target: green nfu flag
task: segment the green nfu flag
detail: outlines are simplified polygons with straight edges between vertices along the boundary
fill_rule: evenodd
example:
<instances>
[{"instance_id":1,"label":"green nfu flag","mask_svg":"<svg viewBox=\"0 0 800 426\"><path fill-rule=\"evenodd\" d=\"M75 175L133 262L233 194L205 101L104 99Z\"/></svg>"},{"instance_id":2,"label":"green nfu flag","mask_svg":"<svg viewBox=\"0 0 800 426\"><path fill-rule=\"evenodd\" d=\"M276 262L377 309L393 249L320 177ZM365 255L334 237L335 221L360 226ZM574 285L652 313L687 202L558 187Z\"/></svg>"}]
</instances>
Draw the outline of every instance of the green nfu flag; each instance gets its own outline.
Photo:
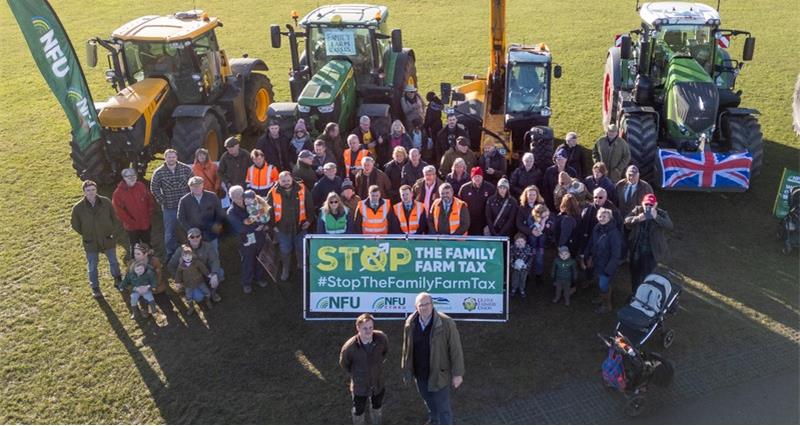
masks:
<instances>
[{"instance_id":1,"label":"green nfu flag","mask_svg":"<svg viewBox=\"0 0 800 426\"><path fill-rule=\"evenodd\" d=\"M97 114L82 71L74 50L63 27L51 7L46 0L8 0L8 4L20 27L37 65L44 78L61 104L71 124L73 138L82 151L102 136Z\"/></svg>"}]
</instances>

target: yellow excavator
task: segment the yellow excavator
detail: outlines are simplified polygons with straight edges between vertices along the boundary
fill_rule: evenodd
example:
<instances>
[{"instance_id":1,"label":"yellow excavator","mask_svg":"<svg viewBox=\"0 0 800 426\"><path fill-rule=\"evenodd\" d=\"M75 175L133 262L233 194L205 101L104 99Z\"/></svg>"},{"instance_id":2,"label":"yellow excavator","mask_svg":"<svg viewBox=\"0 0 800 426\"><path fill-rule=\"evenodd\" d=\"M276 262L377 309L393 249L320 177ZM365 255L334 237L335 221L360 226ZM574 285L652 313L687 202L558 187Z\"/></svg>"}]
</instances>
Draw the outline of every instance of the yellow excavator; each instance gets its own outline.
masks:
<instances>
[{"instance_id":1,"label":"yellow excavator","mask_svg":"<svg viewBox=\"0 0 800 426\"><path fill-rule=\"evenodd\" d=\"M516 162L528 148L524 140L526 134L533 128L539 128L540 133L552 135L552 130L547 127L552 113L550 106L551 77L560 78L562 69L559 65L553 66L549 48L543 43L532 45L512 44L508 47L506 39L506 0L490 0L490 64L485 78L474 75L464 75L464 79L472 81L454 88L449 83L442 83L441 89L443 103L452 105L447 111L452 111L467 129L471 139L480 141L481 149L489 144L495 144L505 155L508 160Z\"/></svg>"}]
</instances>

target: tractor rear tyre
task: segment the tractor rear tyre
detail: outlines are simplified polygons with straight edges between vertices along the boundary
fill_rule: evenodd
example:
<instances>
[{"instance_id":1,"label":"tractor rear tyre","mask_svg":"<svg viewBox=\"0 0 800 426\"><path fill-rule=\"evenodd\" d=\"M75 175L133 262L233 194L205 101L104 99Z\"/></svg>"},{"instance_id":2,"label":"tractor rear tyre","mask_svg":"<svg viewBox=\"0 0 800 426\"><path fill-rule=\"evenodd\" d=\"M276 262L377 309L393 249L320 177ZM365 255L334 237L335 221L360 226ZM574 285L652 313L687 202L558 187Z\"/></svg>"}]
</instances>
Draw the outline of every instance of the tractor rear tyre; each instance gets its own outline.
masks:
<instances>
[{"instance_id":1,"label":"tractor rear tyre","mask_svg":"<svg viewBox=\"0 0 800 426\"><path fill-rule=\"evenodd\" d=\"M621 128L621 135L627 142L630 150L631 158L631 164L636 165L639 169L641 178L652 184L660 185L660 179L654 179L658 159L657 157L658 147L657 143L658 137L656 123L652 115L632 115L626 114L622 117Z\"/></svg>"},{"instance_id":2,"label":"tractor rear tyre","mask_svg":"<svg viewBox=\"0 0 800 426\"><path fill-rule=\"evenodd\" d=\"M415 58L409 53L403 52L400 55L395 66L395 71L393 89L393 96L391 104L391 113L393 119L400 119L405 122L406 118L402 110L401 101L406 86L410 85L414 87L418 87L417 73L415 63Z\"/></svg>"},{"instance_id":3,"label":"tractor rear tyre","mask_svg":"<svg viewBox=\"0 0 800 426\"><path fill-rule=\"evenodd\" d=\"M248 125L247 130L251 132L256 133L263 131L266 127L268 122L268 109L274 98L274 93L272 84L268 77L262 74L252 73L247 79L245 85L245 105L248 121Z\"/></svg>"},{"instance_id":4,"label":"tractor rear tyre","mask_svg":"<svg viewBox=\"0 0 800 426\"><path fill-rule=\"evenodd\" d=\"M747 151L752 155L751 178L758 176L763 162L763 137L760 125L756 117L752 115L744 115L734 116L728 115L724 121L723 126L723 132L730 144L731 151Z\"/></svg>"},{"instance_id":5,"label":"tractor rear tyre","mask_svg":"<svg viewBox=\"0 0 800 426\"><path fill-rule=\"evenodd\" d=\"M72 163L78 177L82 180L92 180L101 185L113 183L114 177L109 163L106 158L103 144L105 140L101 139L90 144L85 150L81 150L74 140L70 141Z\"/></svg>"},{"instance_id":6,"label":"tractor rear tyre","mask_svg":"<svg viewBox=\"0 0 800 426\"><path fill-rule=\"evenodd\" d=\"M621 88L621 75L619 53L619 48L612 48L608 53L604 72L602 92L602 107L603 129L605 130L609 124L616 124L619 113L618 108L618 99Z\"/></svg>"},{"instance_id":7,"label":"tractor rear tyre","mask_svg":"<svg viewBox=\"0 0 800 426\"><path fill-rule=\"evenodd\" d=\"M224 138L219 122L214 114L209 112L202 117L186 117L178 118L173 129L172 146L178 153L178 157L179 161L189 164L193 163L196 150L200 148L206 148L209 152L209 160L214 161L218 161L223 149Z\"/></svg>"}]
</instances>

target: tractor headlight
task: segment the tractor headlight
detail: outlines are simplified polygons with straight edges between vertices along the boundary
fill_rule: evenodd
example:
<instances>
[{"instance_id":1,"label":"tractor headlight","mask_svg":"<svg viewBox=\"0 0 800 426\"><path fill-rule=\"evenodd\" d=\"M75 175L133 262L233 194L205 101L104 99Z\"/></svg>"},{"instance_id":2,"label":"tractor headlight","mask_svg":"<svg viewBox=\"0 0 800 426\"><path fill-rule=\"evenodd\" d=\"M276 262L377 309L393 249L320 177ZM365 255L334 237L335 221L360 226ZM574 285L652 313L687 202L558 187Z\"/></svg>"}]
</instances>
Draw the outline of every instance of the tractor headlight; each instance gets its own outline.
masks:
<instances>
[{"instance_id":1,"label":"tractor headlight","mask_svg":"<svg viewBox=\"0 0 800 426\"><path fill-rule=\"evenodd\" d=\"M297 107L298 111L302 113L308 113L310 112L310 108L309 106L299 105L298 103Z\"/></svg>"},{"instance_id":2,"label":"tractor headlight","mask_svg":"<svg viewBox=\"0 0 800 426\"><path fill-rule=\"evenodd\" d=\"M328 105L323 106L319 106L318 109L320 113L332 113L334 110L335 106L333 103Z\"/></svg>"},{"instance_id":3,"label":"tractor headlight","mask_svg":"<svg viewBox=\"0 0 800 426\"><path fill-rule=\"evenodd\" d=\"M547 117L551 116L552 112L550 108L545 106L545 107L542 108L540 112L543 117Z\"/></svg>"}]
</instances>

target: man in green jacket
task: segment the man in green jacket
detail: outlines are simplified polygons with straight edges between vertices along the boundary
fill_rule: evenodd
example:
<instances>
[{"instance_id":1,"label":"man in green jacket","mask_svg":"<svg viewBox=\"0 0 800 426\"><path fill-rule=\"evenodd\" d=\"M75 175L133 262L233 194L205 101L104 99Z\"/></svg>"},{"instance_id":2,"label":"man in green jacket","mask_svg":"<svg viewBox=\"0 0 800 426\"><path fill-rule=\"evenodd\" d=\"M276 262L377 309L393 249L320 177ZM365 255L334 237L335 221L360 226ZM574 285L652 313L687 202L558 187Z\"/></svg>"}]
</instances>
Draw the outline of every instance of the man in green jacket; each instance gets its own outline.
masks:
<instances>
[{"instance_id":1,"label":"man in green jacket","mask_svg":"<svg viewBox=\"0 0 800 426\"><path fill-rule=\"evenodd\" d=\"M630 149L626 140L620 137L618 129L615 124L610 124L607 128L606 134L598 139L595 143L592 153L593 162L603 162L606 166L608 170L608 177L615 183L625 177L625 171L629 164L631 159Z\"/></svg>"},{"instance_id":2,"label":"man in green jacket","mask_svg":"<svg viewBox=\"0 0 800 426\"><path fill-rule=\"evenodd\" d=\"M94 181L86 180L82 185L84 196L80 201L73 206L71 217L71 226L82 238L87 260L87 266L91 290L94 297L99 298L103 296L99 288L98 271L99 253L104 253L109 263L111 274L114 278L116 287L120 290L121 280L121 274L116 254L116 241L117 235L121 228L120 223L114 211L111 200L106 197L97 194L97 185Z\"/></svg>"},{"instance_id":3,"label":"man in green jacket","mask_svg":"<svg viewBox=\"0 0 800 426\"><path fill-rule=\"evenodd\" d=\"M415 304L416 312L409 316L405 322L401 366L406 384L413 377L416 382L418 390L429 411L429 424L452 424L453 420L449 394L451 385L457 389L462 383L465 369L463 353L459 334L454 321L448 316L434 310L431 294L423 292L416 297Z\"/></svg>"}]
</instances>

